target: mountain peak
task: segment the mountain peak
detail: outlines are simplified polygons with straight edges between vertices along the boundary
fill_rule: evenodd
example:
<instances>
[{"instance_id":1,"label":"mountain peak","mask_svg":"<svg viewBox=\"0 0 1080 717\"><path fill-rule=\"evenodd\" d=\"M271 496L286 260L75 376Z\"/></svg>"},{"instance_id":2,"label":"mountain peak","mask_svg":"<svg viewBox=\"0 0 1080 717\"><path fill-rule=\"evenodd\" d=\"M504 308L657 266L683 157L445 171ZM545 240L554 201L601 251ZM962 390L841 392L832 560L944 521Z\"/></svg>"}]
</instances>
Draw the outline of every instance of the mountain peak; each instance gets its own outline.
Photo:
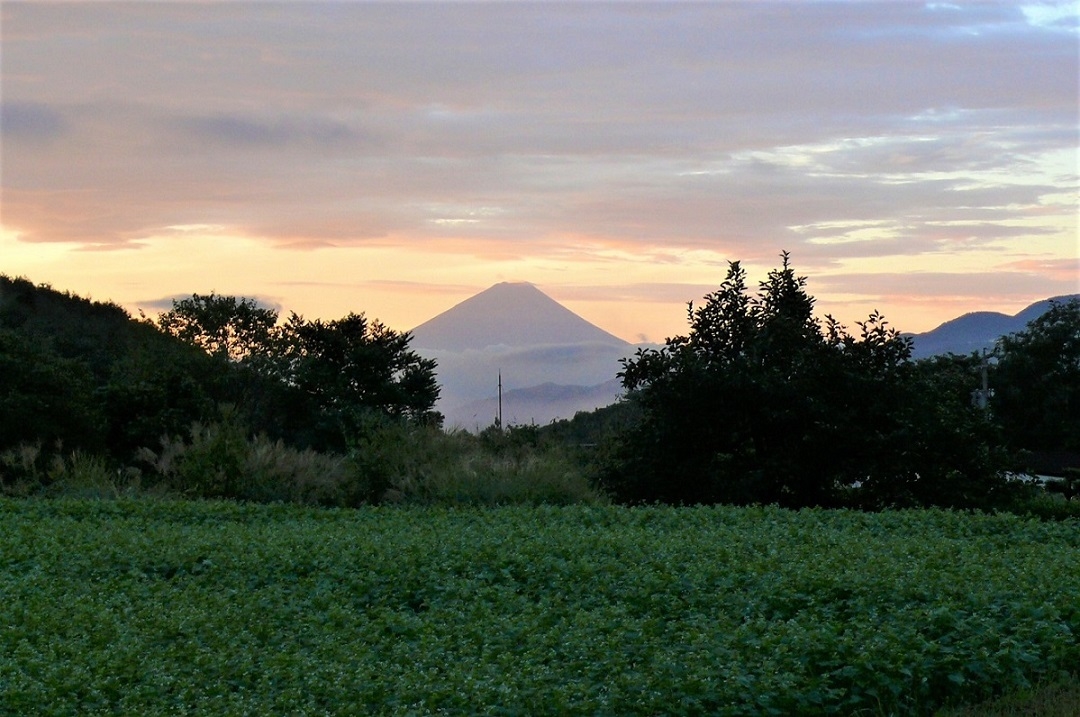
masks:
<instances>
[{"instance_id":1,"label":"mountain peak","mask_svg":"<svg viewBox=\"0 0 1080 717\"><path fill-rule=\"evenodd\" d=\"M1024 330L1030 321L1040 316L1050 308L1051 302L1066 302L1080 295L1065 295L1033 303L1013 316L993 311L974 311L948 321L925 333L910 335L914 341L912 357L917 359L949 353L962 355L992 349L1000 337Z\"/></svg>"},{"instance_id":2,"label":"mountain peak","mask_svg":"<svg viewBox=\"0 0 1080 717\"><path fill-rule=\"evenodd\" d=\"M623 346L626 342L581 318L545 294L533 284L526 282L503 282L494 285L411 330L414 347L458 351L473 349L477 350L492 346L528 346L583 343L603 343Z\"/></svg>"}]
</instances>

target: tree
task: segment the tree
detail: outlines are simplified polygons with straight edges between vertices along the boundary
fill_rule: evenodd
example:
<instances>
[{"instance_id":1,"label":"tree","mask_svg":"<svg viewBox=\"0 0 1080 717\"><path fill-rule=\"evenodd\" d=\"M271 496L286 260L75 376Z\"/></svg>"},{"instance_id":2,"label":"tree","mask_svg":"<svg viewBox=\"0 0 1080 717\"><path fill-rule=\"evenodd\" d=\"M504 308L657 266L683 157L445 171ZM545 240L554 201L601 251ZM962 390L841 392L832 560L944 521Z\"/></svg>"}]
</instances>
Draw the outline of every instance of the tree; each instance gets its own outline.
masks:
<instances>
[{"instance_id":1,"label":"tree","mask_svg":"<svg viewBox=\"0 0 1080 717\"><path fill-rule=\"evenodd\" d=\"M202 349L209 354L235 362L248 361L271 355L279 316L275 310L261 307L252 299L218 295L212 292L208 295L193 294L189 299L173 300L173 308L158 317L157 326L164 332Z\"/></svg>"},{"instance_id":2,"label":"tree","mask_svg":"<svg viewBox=\"0 0 1080 717\"><path fill-rule=\"evenodd\" d=\"M114 460L125 461L136 448L156 443L164 433L187 428L192 421L204 419L214 403L207 397L218 389L214 363L209 357L144 322L136 321L118 305L91 301L22 280L0 276L0 369L0 418L8 419L0 434L0 441L39 441L48 452L61 442L64 449L104 450Z\"/></svg>"},{"instance_id":3,"label":"tree","mask_svg":"<svg viewBox=\"0 0 1080 717\"><path fill-rule=\"evenodd\" d=\"M1001 338L995 349L997 364L993 371L994 395L991 402L992 413L1001 424L1011 448L1038 451L1063 451L1080 452L1080 298L1064 302L1054 301L1045 313L1030 322L1024 330Z\"/></svg>"},{"instance_id":4,"label":"tree","mask_svg":"<svg viewBox=\"0 0 1080 717\"><path fill-rule=\"evenodd\" d=\"M824 369L825 341L812 314L813 300L805 291L805 279L795 276L785 252L781 268L770 273L754 298L747 293L746 274L739 262L730 262L727 275L717 292L710 293L701 307L688 306L689 335L669 339L663 350L642 350L624 365L620 377L642 409L643 419L626 443L623 466L608 476L616 492L631 500L659 500L678 503L715 502L774 502L786 504L828 503L827 478L817 469L819 446L815 443L814 426L824 420L825 405L813 398L811 371Z\"/></svg>"},{"instance_id":5,"label":"tree","mask_svg":"<svg viewBox=\"0 0 1080 717\"><path fill-rule=\"evenodd\" d=\"M90 370L78 361L58 356L41 343L18 332L0 327L0 452L23 444L39 444L51 451L59 444L70 450L79 448L97 450L101 448L104 435L102 415L94 398L94 382Z\"/></svg>"},{"instance_id":6,"label":"tree","mask_svg":"<svg viewBox=\"0 0 1080 717\"><path fill-rule=\"evenodd\" d=\"M411 334L395 332L378 321L370 321L362 314L352 313L336 321L307 321L294 313L283 327L282 338L281 371L287 383L300 391L320 414L324 440L338 448L363 424L366 416L374 414L415 423L441 424L441 416L432 410L440 392L435 375L436 361L423 358L409 348Z\"/></svg>"},{"instance_id":7,"label":"tree","mask_svg":"<svg viewBox=\"0 0 1080 717\"><path fill-rule=\"evenodd\" d=\"M349 437L372 416L418 423L441 423L441 417L432 410L439 393L433 360L424 359L408 348L412 337L355 313L334 321L309 321L294 313L280 326L276 311L260 307L252 300L226 296L194 294L190 299L175 301L173 309L158 318L160 329L221 359L230 366L218 397L234 405L253 428L298 445L337 450L344 449Z\"/></svg>"},{"instance_id":8,"label":"tree","mask_svg":"<svg viewBox=\"0 0 1080 717\"><path fill-rule=\"evenodd\" d=\"M107 443L110 453L122 460L128 460L141 448L156 447L163 437L184 435L193 423L214 420L218 414L218 404L223 402L223 387L227 385L228 367L190 346L170 338L169 341L148 341L144 344L134 346L114 363L109 379L97 389L97 396L107 419L108 432ZM167 338L155 331L157 339Z\"/></svg>"},{"instance_id":9,"label":"tree","mask_svg":"<svg viewBox=\"0 0 1080 717\"><path fill-rule=\"evenodd\" d=\"M856 337L829 316L824 327L813 316L814 301L784 252L782 267L770 272L755 296L748 296L744 270L733 261L719 290L706 296L702 307L688 306L689 335L671 338L661 350L642 350L624 363L620 378L641 411L641 420L624 435L619 451L603 476L608 489L626 501L773 503L788 506L853 504L865 506L950 504L986 498L998 476L980 434L969 440L959 432L980 419L965 398L941 397L935 371L918 368L910 360L911 345L876 312L863 322ZM949 446L959 449L961 455L950 455Z\"/></svg>"}]
</instances>

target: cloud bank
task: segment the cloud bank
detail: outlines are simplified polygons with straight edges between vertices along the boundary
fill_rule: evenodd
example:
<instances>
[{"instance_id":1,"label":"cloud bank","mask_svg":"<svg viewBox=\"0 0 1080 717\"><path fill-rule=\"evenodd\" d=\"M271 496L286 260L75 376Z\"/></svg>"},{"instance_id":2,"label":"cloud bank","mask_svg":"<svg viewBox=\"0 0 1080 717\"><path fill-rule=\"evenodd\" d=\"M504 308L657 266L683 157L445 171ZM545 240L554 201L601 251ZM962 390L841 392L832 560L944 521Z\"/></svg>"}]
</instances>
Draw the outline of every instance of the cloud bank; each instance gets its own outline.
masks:
<instances>
[{"instance_id":1,"label":"cloud bank","mask_svg":"<svg viewBox=\"0 0 1080 717\"><path fill-rule=\"evenodd\" d=\"M718 283L726 257L772 266L780 249L791 250L799 268L859 300L882 299L877 275L921 274L901 291L904 296L1023 294L1022 300L1075 290L1077 241L1080 56L1075 4L843 2L597 4L5 3L2 12L2 202L4 231L20 243L128 251L156 242L182 249L195 226L278 250L382 248L562 268L568 290L626 285L625 268L636 261L685 269L636 281L635 286L679 284L697 292L709 268ZM435 277L367 272L367 281L435 283ZM454 276L440 282L482 289L496 279ZM281 284L256 289L278 296Z\"/></svg>"}]
</instances>

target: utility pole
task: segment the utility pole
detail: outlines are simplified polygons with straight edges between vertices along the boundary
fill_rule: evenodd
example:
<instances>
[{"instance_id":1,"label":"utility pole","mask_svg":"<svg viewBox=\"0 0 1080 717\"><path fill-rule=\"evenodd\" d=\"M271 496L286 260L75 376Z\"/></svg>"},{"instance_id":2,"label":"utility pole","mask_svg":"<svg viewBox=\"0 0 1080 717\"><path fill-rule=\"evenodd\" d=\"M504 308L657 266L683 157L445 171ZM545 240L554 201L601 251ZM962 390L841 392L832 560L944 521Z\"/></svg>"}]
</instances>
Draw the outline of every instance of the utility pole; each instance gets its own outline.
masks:
<instances>
[{"instance_id":1,"label":"utility pole","mask_svg":"<svg viewBox=\"0 0 1080 717\"><path fill-rule=\"evenodd\" d=\"M981 390L977 390L973 391L973 402L976 407L985 411L989 411L989 400L992 394L988 384L988 370L990 358L988 351L984 349L982 353L982 359L980 367L981 379Z\"/></svg>"},{"instance_id":2,"label":"utility pole","mask_svg":"<svg viewBox=\"0 0 1080 717\"><path fill-rule=\"evenodd\" d=\"M498 375L498 407L497 424L500 431L503 429L503 425L502 420L503 420L502 401L502 391L501 370L500 368Z\"/></svg>"}]
</instances>

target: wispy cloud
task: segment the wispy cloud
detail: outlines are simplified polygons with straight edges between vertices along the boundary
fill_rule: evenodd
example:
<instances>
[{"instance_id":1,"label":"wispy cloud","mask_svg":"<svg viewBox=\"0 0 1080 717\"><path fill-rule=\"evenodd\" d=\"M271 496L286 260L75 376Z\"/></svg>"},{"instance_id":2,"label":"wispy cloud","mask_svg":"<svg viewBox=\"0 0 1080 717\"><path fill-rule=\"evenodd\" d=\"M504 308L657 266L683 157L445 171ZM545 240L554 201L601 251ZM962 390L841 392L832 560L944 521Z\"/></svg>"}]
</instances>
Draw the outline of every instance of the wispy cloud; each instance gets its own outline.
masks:
<instances>
[{"instance_id":1,"label":"wispy cloud","mask_svg":"<svg viewBox=\"0 0 1080 717\"><path fill-rule=\"evenodd\" d=\"M195 140L220 147L233 148L265 148L279 151L291 145L299 145L316 149L329 149L340 148L357 138L357 133L344 123L318 117L274 118L253 117L241 114L218 113L211 115L200 115L176 118L173 123L176 131Z\"/></svg>"},{"instance_id":2,"label":"wispy cloud","mask_svg":"<svg viewBox=\"0 0 1080 717\"><path fill-rule=\"evenodd\" d=\"M0 132L7 141L29 140L38 141L55 139L63 133L66 123L61 113L46 105L30 102L9 102L0 104Z\"/></svg>"}]
</instances>

